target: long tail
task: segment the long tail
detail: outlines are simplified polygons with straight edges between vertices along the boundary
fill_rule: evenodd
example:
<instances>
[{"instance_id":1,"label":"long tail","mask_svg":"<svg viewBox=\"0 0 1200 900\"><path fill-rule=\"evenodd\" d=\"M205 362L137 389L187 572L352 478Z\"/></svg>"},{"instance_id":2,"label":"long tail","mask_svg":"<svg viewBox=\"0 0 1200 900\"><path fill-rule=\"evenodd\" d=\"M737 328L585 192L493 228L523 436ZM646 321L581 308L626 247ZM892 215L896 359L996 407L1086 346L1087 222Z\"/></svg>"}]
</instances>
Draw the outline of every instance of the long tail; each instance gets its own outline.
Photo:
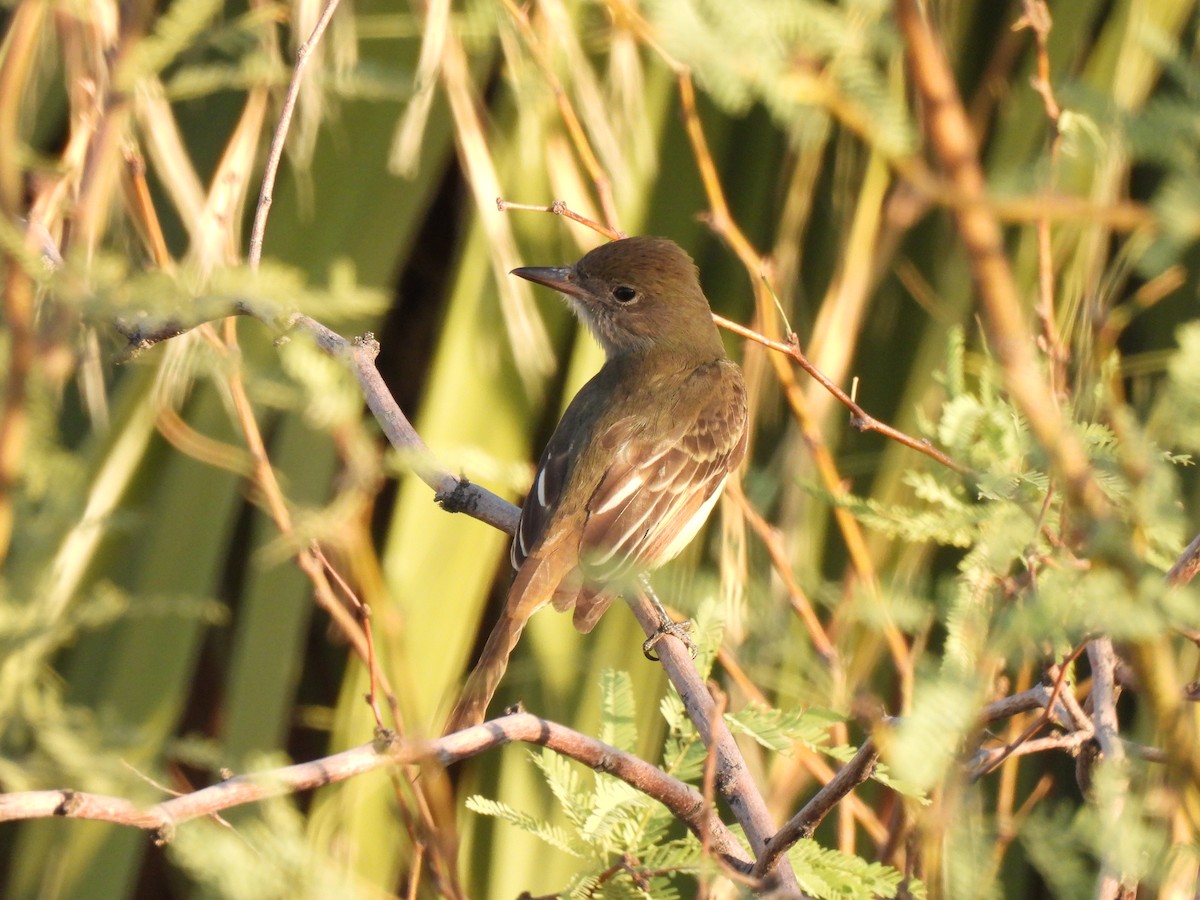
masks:
<instances>
[{"instance_id":1,"label":"long tail","mask_svg":"<svg viewBox=\"0 0 1200 900\"><path fill-rule=\"evenodd\" d=\"M510 657L528 620L528 615L520 617L510 614L507 602L505 608L489 636L478 661L467 680L459 699L446 724L444 733L448 734L481 723L484 719L488 707L506 671Z\"/></svg>"},{"instance_id":2,"label":"long tail","mask_svg":"<svg viewBox=\"0 0 1200 900\"><path fill-rule=\"evenodd\" d=\"M459 699L447 722L443 733L447 734L481 723L498 686L506 671L509 659L529 619L535 611L548 602L564 577L574 566L575 561L566 554L551 550L535 556L530 556L521 567L511 587L499 619L489 636L478 661L467 680Z\"/></svg>"}]
</instances>

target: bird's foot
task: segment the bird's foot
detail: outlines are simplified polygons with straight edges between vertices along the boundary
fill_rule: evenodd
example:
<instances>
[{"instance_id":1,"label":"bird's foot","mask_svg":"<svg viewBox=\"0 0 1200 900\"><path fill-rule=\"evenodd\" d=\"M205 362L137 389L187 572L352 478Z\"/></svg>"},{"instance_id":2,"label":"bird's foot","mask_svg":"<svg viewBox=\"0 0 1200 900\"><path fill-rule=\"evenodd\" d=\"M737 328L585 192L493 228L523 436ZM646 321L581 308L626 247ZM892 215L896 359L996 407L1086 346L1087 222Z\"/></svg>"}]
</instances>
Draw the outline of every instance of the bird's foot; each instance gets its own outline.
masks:
<instances>
[{"instance_id":1,"label":"bird's foot","mask_svg":"<svg viewBox=\"0 0 1200 900\"><path fill-rule=\"evenodd\" d=\"M642 644L643 655L650 661L658 661L659 657L655 650L656 646L668 635L677 639L686 647L691 657L695 659L698 650L697 646L690 636L692 625L691 621L674 622L666 617L660 624L658 630Z\"/></svg>"}]
</instances>

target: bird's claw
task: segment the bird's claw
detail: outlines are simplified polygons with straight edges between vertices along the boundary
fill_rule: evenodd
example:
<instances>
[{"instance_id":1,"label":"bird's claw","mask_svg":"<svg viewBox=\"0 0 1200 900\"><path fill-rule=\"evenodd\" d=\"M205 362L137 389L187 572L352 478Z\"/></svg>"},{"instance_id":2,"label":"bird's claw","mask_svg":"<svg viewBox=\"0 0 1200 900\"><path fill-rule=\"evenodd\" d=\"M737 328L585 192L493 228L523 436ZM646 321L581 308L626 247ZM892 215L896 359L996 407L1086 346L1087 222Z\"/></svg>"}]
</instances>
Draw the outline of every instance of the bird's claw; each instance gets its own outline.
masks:
<instances>
[{"instance_id":1,"label":"bird's claw","mask_svg":"<svg viewBox=\"0 0 1200 900\"><path fill-rule=\"evenodd\" d=\"M686 647L692 659L696 658L698 650L697 646L690 636L692 625L691 621L673 622L668 620L661 623L657 631L642 644L643 655L650 661L658 661L660 658L654 648L668 635L675 637Z\"/></svg>"}]
</instances>

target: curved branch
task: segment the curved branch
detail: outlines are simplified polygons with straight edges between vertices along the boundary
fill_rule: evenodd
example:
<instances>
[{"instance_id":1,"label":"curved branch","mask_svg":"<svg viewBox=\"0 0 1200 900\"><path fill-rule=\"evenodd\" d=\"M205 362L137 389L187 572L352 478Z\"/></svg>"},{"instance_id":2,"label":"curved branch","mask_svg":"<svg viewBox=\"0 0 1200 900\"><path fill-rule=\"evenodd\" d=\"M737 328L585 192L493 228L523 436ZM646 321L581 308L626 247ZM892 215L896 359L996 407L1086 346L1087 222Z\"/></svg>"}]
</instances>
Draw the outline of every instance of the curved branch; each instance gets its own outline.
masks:
<instances>
[{"instance_id":1,"label":"curved branch","mask_svg":"<svg viewBox=\"0 0 1200 900\"><path fill-rule=\"evenodd\" d=\"M752 863L742 846L696 790L635 756L566 727L526 713L516 713L431 741L405 740L383 730L376 741L317 760L228 779L216 784L144 808L124 798L67 790L29 791L0 795L0 822L55 817L96 820L155 832L158 843L170 842L177 825L242 805L335 783L381 768L431 762L446 766L515 741L542 746L621 780L663 804L696 835L704 837L723 863L743 875L751 871Z\"/></svg>"}]
</instances>

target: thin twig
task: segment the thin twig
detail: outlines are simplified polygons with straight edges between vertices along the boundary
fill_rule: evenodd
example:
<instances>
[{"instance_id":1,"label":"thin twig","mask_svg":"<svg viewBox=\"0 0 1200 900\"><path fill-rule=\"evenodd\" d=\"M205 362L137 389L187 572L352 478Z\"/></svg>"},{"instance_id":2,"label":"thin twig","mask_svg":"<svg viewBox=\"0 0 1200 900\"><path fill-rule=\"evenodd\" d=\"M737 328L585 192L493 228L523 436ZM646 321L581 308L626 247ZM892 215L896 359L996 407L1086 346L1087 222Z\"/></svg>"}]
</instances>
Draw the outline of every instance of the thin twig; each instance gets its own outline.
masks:
<instances>
[{"instance_id":1,"label":"thin twig","mask_svg":"<svg viewBox=\"0 0 1200 900\"><path fill-rule=\"evenodd\" d=\"M935 203L953 211L968 210L992 216L998 223L1019 225L1035 223L1043 219L1053 222L1084 222L1101 225L1119 232L1146 231L1155 232L1160 227L1152 210L1144 204L1131 201L1104 203L1077 196L1040 193L1028 196L994 197L987 195L966 196L946 177L929 169L919 157L891 159L897 178L917 195L922 203Z\"/></svg>"},{"instance_id":2,"label":"thin twig","mask_svg":"<svg viewBox=\"0 0 1200 900\"><path fill-rule=\"evenodd\" d=\"M269 149L249 243L248 264L252 270L257 270L261 260L266 224L273 198L273 189L295 106L301 89L303 72L314 49L321 39L338 5L339 0L328 0L309 38L297 48L295 66L276 128Z\"/></svg>"},{"instance_id":3,"label":"thin twig","mask_svg":"<svg viewBox=\"0 0 1200 900\"><path fill-rule=\"evenodd\" d=\"M581 224L613 240L621 239L628 236L622 232L587 217L570 209L564 200L555 200L550 206L544 206L512 202L499 197L496 199L497 209L502 212L510 210L529 211L549 213L566 218Z\"/></svg>"},{"instance_id":4,"label":"thin twig","mask_svg":"<svg viewBox=\"0 0 1200 900\"><path fill-rule=\"evenodd\" d=\"M977 780L991 773L1007 760L1050 750L1062 750L1072 754L1077 753L1080 747L1093 739L1091 732L1080 731L1063 732L1046 737L1018 740L1007 746L982 749L977 751L969 768L968 777L972 780Z\"/></svg>"},{"instance_id":5,"label":"thin twig","mask_svg":"<svg viewBox=\"0 0 1200 900\"><path fill-rule=\"evenodd\" d=\"M1048 217L1040 217L1036 223L1039 293L1036 311L1042 326L1042 337L1050 365L1051 395L1058 401L1065 396L1068 354L1055 318L1053 253L1052 248L1051 223ZM1047 189L1052 189L1060 154L1062 138L1059 126L1062 113L1050 82L1051 68L1048 49L1048 37L1053 23L1045 0L1024 0L1022 16L1013 29L1029 28L1035 35L1037 66L1037 73L1032 80L1032 87L1040 95L1051 128L1049 185Z\"/></svg>"},{"instance_id":6,"label":"thin twig","mask_svg":"<svg viewBox=\"0 0 1200 900\"><path fill-rule=\"evenodd\" d=\"M236 417L253 461L252 481L258 489L269 514L282 535L291 537L295 532L291 512L273 467L238 368L230 367L226 380ZM313 584L315 599L328 614L372 673L371 678L381 684L393 714L394 727L401 727L398 703L385 675L374 664L373 643L368 632L369 623L348 611L345 605L338 600L325 576L324 555L307 547L296 553L297 565ZM227 336L224 343L214 338L214 346L227 355L235 342L233 333L234 319L226 319ZM383 725L377 709L372 707L380 720L377 725Z\"/></svg>"},{"instance_id":7,"label":"thin twig","mask_svg":"<svg viewBox=\"0 0 1200 900\"><path fill-rule=\"evenodd\" d=\"M796 580L786 553L781 533L753 507L739 485L735 486L730 482L726 487L727 491L737 504L752 529L758 536L770 556L772 567L784 583L791 605L805 625L816 650L826 662L833 666L838 665L836 649L816 613L807 595Z\"/></svg>"},{"instance_id":8,"label":"thin twig","mask_svg":"<svg viewBox=\"0 0 1200 900\"><path fill-rule=\"evenodd\" d=\"M810 838L826 815L853 789L871 777L880 756L873 739L867 738L852 759L841 768L835 777L822 787L796 815L790 820L772 837L759 857L755 867L755 875L768 870L775 860L799 840Z\"/></svg>"},{"instance_id":9,"label":"thin twig","mask_svg":"<svg viewBox=\"0 0 1200 900\"><path fill-rule=\"evenodd\" d=\"M819 369L810 362L799 345L796 334L789 334L786 343L771 339L751 329L718 315L714 314L713 318L719 326L748 339L761 344L789 358L814 379L851 412L850 423L856 430L877 432L901 444L925 455L960 474L972 474L971 470L932 445L928 440L915 438L877 419L868 413L848 394L824 375Z\"/></svg>"},{"instance_id":10,"label":"thin twig","mask_svg":"<svg viewBox=\"0 0 1200 900\"><path fill-rule=\"evenodd\" d=\"M124 148L125 165L123 182L129 195L127 206L155 264L160 269L169 270L172 262L146 179L146 167L144 158L135 146L130 145Z\"/></svg>"},{"instance_id":11,"label":"thin twig","mask_svg":"<svg viewBox=\"0 0 1200 900\"><path fill-rule=\"evenodd\" d=\"M354 611L365 640L367 655L366 663L369 675L369 688L366 700L372 711L376 722L376 727L381 729L385 727L378 701L378 686L380 677L375 650L372 629L370 623L371 615L369 606L360 599L357 594L328 559L319 543L314 541L309 545L309 550L338 587ZM389 691L389 700L394 716L398 718L398 704Z\"/></svg>"},{"instance_id":12,"label":"thin twig","mask_svg":"<svg viewBox=\"0 0 1200 900\"><path fill-rule=\"evenodd\" d=\"M715 742L706 748L706 755L702 780L702 794L705 802L710 808L714 807L715 788L718 760ZM710 694L714 699L710 715L710 730L715 730L721 726L717 720L723 719L727 707L728 697L710 684ZM700 835L701 841L701 852L704 857L710 857L711 851L708 834L705 832Z\"/></svg>"},{"instance_id":13,"label":"thin twig","mask_svg":"<svg viewBox=\"0 0 1200 900\"><path fill-rule=\"evenodd\" d=\"M1059 667L1051 690L1045 702L1042 714L1017 738L1002 749L989 767L980 770L973 776L977 778L988 774L1001 764L1021 745L1030 740L1040 729L1051 721L1053 710L1060 696L1066 677L1075 661L1088 645L1086 642L1076 647L1063 661Z\"/></svg>"}]
</instances>

